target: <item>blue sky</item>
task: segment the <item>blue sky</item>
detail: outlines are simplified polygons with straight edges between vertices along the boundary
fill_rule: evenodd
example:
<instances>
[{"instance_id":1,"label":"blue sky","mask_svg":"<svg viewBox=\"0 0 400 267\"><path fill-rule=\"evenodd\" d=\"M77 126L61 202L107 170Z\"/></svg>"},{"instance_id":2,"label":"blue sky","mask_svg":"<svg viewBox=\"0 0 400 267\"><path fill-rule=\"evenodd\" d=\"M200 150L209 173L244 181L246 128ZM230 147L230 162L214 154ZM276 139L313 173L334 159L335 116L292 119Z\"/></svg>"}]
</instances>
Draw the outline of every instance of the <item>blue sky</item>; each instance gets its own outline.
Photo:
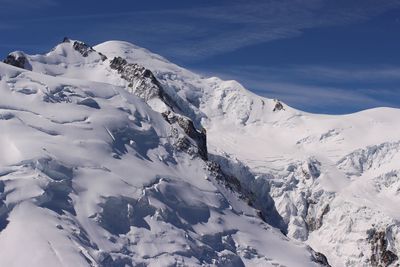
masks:
<instances>
[{"instance_id":1,"label":"blue sky","mask_svg":"<svg viewBox=\"0 0 400 267\"><path fill-rule=\"evenodd\" d=\"M183 66L206 75L238 80L247 88L263 96L280 99L292 106L306 111L337 114L353 112L368 108L381 106L400 107L400 0L229 0L189 0L184 1L164 0L146 1L126 0L112 1L0 0L1 7L0 12L0 52L3 57L13 50L21 50L31 53L45 53L65 36L81 40L93 45L110 39L125 40L147 48Z\"/></svg>"}]
</instances>

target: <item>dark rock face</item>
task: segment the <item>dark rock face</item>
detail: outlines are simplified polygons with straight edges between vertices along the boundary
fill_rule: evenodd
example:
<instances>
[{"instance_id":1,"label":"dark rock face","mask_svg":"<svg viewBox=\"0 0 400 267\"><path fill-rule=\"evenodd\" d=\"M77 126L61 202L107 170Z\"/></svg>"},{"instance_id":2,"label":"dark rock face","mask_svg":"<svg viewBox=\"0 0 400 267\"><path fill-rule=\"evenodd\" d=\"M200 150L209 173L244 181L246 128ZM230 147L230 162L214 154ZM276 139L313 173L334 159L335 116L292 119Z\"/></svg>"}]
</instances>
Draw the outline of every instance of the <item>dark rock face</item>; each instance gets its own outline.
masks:
<instances>
[{"instance_id":1,"label":"dark rock face","mask_svg":"<svg viewBox=\"0 0 400 267\"><path fill-rule=\"evenodd\" d=\"M321 164L318 160L312 159L313 160L309 160L309 163L308 161L307 166L310 176L314 179L318 178L321 174L320 168Z\"/></svg>"},{"instance_id":2,"label":"dark rock face","mask_svg":"<svg viewBox=\"0 0 400 267\"><path fill-rule=\"evenodd\" d=\"M388 249L387 233L388 229L384 231L378 231L375 229L371 229L367 231L368 236L367 239L371 245L371 253L370 264L373 266L377 266L381 267L390 265L396 261L398 261L398 256L394 253Z\"/></svg>"},{"instance_id":3,"label":"dark rock face","mask_svg":"<svg viewBox=\"0 0 400 267\"><path fill-rule=\"evenodd\" d=\"M225 174L222 170L220 165L217 163L212 161L208 161L207 164L207 171L213 176L214 176L217 181L221 182L228 188L233 191L240 193L242 192L242 187L240 181L236 177ZM245 198L244 196L243 194L243 198Z\"/></svg>"},{"instance_id":4,"label":"dark rock face","mask_svg":"<svg viewBox=\"0 0 400 267\"><path fill-rule=\"evenodd\" d=\"M139 97L146 101L156 97L160 98L164 103L172 109L176 106L169 96L164 90L159 82L151 71L137 64L129 63L124 59L120 57L116 57L110 62L110 67L115 70L117 70L121 77L123 79L129 82L128 87L133 90L134 94Z\"/></svg>"},{"instance_id":5,"label":"dark rock face","mask_svg":"<svg viewBox=\"0 0 400 267\"><path fill-rule=\"evenodd\" d=\"M89 54L90 53L94 51L94 49L86 44L81 42L75 41L73 44L73 48L80 53L81 53L83 57L87 57Z\"/></svg>"},{"instance_id":6,"label":"dark rock face","mask_svg":"<svg viewBox=\"0 0 400 267\"><path fill-rule=\"evenodd\" d=\"M322 266L331 267L331 266L328 262L327 257L323 254L319 252L312 251L312 260L317 263L318 263Z\"/></svg>"},{"instance_id":7,"label":"dark rock face","mask_svg":"<svg viewBox=\"0 0 400 267\"><path fill-rule=\"evenodd\" d=\"M273 110L273 112L279 111L281 110L285 110L283 105L279 100L275 100L275 106Z\"/></svg>"},{"instance_id":8,"label":"dark rock face","mask_svg":"<svg viewBox=\"0 0 400 267\"><path fill-rule=\"evenodd\" d=\"M199 132L195 127L192 121L187 118L183 117L178 117L177 124L183 129L186 134L196 142L198 150L200 157L204 159L205 160L207 160L208 155L207 146L206 131L203 127Z\"/></svg>"},{"instance_id":9,"label":"dark rock face","mask_svg":"<svg viewBox=\"0 0 400 267\"><path fill-rule=\"evenodd\" d=\"M106 56L96 51L90 46L82 42L76 41L73 44L73 48L81 54L82 54L83 57L87 57L89 54L94 52L99 54L101 57L102 61L104 61L108 58ZM71 41L67 38L64 38L63 42L69 42Z\"/></svg>"},{"instance_id":10,"label":"dark rock face","mask_svg":"<svg viewBox=\"0 0 400 267\"><path fill-rule=\"evenodd\" d=\"M172 112L166 112L161 114L167 122L171 124L176 124L196 143L197 151L200 157L204 160L208 160L207 140L206 135L206 131L203 127L200 131L196 129L192 121L185 117L176 114ZM190 147L190 141L185 139L181 139L179 145L186 150Z\"/></svg>"},{"instance_id":11,"label":"dark rock face","mask_svg":"<svg viewBox=\"0 0 400 267\"><path fill-rule=\"evenodd\" d=\"M5 190L5 185L4 181L1 180L0 183L0 232L4 230L7 226L9 222L8 219L9 212L9 208L6 204L2 199L5 199L5 196L3 195Z\"/></svg>"},{"instance_id":12,"label":"dark rock face","mask_svg":"<svg viewBox=\"0 0 400 267\"><path fill-rule=\"evenodd\" d=\"M132 88L135 87L134 93L139 97L146 101L155 97L161 97L161 86L152 73L148 70L143 67L136 64L129 63L124 59L120 57L116 57L111 61L110 66L111 68L117 70L121 77L122 78L129 82L128 87Z\"/></svg>"},{"instance_id":13,"label":"dark rock face","mask_svg":"<svg viewBox=\"0 0 400 267\"><path fill-rule=\"evenodd\" d=\"M24 53L10 53L3 62L10 65L20 68L24 69L31 70L30 64L29 63L27 59L23 54Z\"/></svg>"}]
</instances>

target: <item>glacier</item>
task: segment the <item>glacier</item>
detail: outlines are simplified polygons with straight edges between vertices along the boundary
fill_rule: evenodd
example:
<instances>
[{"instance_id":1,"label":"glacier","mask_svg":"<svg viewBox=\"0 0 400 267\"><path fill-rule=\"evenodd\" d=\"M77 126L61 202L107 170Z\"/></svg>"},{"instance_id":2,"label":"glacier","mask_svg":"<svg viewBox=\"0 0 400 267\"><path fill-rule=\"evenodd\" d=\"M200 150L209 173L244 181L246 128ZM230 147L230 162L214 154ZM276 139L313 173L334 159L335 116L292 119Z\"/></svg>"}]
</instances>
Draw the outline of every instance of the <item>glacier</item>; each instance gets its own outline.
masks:
<instances>
[{"instance_id":1,"label":"glacier","mask_svg":"<svg viewBox=\"0 0 400 267\"><path fill-rule=\"evenodd\" d=\"M178 66L143 48L121 41L109 41L92 47L82 42L66 38L45 55L31 55L18 51L10 53L0 65L0 249L0 266L344 266L396 266L400 252L399 206L400 178L400 109L378 108L347 115L331 115L311 114L294 109L279 100L259 97L235 81L225 81L215 77L204 77Z\"/></svg>"}]
</instances>

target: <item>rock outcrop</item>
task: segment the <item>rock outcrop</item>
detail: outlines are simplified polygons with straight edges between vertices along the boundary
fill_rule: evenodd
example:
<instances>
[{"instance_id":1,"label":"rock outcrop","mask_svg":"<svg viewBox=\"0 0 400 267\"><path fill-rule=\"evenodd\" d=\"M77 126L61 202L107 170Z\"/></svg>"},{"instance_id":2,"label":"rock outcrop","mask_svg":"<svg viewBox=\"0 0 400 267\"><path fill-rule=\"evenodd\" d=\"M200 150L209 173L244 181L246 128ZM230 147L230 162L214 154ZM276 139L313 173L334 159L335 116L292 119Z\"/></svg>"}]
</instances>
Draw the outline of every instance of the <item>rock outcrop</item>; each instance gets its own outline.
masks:
<instances>
[{"instance_id":1,"label":"rock outcrop","mask_svg":"<svg viewBox=\"0 0 400 267\"><path fill-rule=\"evenodd\" d=\"M111 69L117 70L121 77L123 79L129 82L128 86L129 90L139 97L146 101L147 101L153 98L158 97L165 103L169 106L172 105L171 101L168 96L164 91L160 83L155 77L151 71L137 64L129 63L124 59L120 57L115 57L110 64Z\"/></svg>"},{"instance_id":2,"label":"rock outcrop","mask_svg":"<svg viewBox=\"0 0 400 267\"><path fill-rule=\"evenodd\" d=\"M108 58L106 56L96 51L90 46L85 43L78 41L74 41L73 44L73 48L81 54L82 54L83 57L88 57L90 53L98 53L103 61L104 61ZM66 42L65 39L64 37L64 42Z\"/></svg>"},{"instance_id":3,"label":"rock outcrop","mask_svg":"<svg viewBox=\"0 0 400 267\"><path fill-rule=\"evenodd\" d=\"M282 110L285 110L283 105L279 100L275 100L275 105L273 111L274 112Z\"/></svg>"},{"instance_id":4,"label":"rock outcrop","mask_svg":"<svg viewBox=\"0 0 400 267\"><path fill-rule=\"evenodd\" d=\"M190 153L196 152L203 160L207 160L208 158L207 142L206 131L204 128L197 130L192 121L188 118L181 115L176 114L173 112L169 111L162 113L162 115L166 121L172 125L176 125L180 127L188 137L194 141L194 148L191 142L184 136L178 137L177 136L178 140L176 144L180 150L190 151Z\"/></svg>"},{"instance_id":5,"label":"rock outcrop","mask_svg":"<svg viewBox=\"0 0 400 267\"><path fill-rule=\"evenodd\" d=\"M328 261L326 256L324 254L315 251L310 248L310 251L312 255L312 260L317 263L318 263L322 266L328 267L332 267L331 266Z\"/></svg>"},{"instance_id":6,"label":"rock outcrop","mask_svg":"<svg viewBox=\"0 0 400 267\"><path fill-rule=\"evenodd\" d=\"M14 53L10 53L3 62L10 65L20 68L24 69L31 70L31 67L27 59L24 54L25 53L19 52L12 52Z\"/></svg>"},{"instance_id":7,"label":"rock outcrop","mask_svg":"<svg viewBox=\"0 0 400 267\"><path fill-rule=\"evenodd\" d=\"M398 256L388 248L388 241L386 233L387 230L377 230L373 228L367 232L368 236L367 239L371 245L371 253L370 262L371 266L378 266L380 267L389 266L398 260Z\"/></svg>"}]
</instances>

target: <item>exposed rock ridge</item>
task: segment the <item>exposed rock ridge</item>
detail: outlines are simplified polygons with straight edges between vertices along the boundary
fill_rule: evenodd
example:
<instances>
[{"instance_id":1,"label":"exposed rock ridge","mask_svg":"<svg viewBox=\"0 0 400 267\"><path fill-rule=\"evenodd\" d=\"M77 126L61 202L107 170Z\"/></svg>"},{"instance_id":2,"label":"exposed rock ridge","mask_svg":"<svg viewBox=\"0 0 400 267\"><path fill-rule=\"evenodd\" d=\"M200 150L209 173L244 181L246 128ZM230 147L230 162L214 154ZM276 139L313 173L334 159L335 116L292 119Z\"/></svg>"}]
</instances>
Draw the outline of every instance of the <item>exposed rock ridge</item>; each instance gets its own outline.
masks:
<instances>
[{"instance_id":1,"label":"exposed rock ridge","mask_svg":"<svg viewBox=\"0 0 400 267\"><path fill-rule=\"evenodd\" d=\"M164 103L172 109L177 109L173 102L168 95L164 90L159 82L156 78L151 71L137 64L133 63L128 63L127 60L120 57L116 57L110 61L110 67L115 70L120 74L121 78L129 82L128 87L134 94L146 101L157 97L161 99Z\"/></svg>"},{"instance_id":2,"label":"exposed rock ridge","mask_svg":"<svg viewBox=\"0 0 400 267\"><path fill-rule=\"evenodd\" d=\"M371 251L370 264L373 266L378 266L380 267L389 266L394 263L399 259L397 255L389 249L388 238L386 232L391 229L381 230L376 230L374 227L367 232L368 236L367 239L371 245Z\"/></svg>"},{"instance_id":3,"label":"exposed rock ridge","mask_svg":"<svg viewBox=\"0 0 400 267\"><path fill-rule=\"evenodd\" d=\"M162 113L162 115L166 121L172 125L176 125L180 127L185 133L189 137L195 142L195 147L191 146L191 142L187 138L186 136L177 137L178 139L176 144L181 150L185 150L191 153L195 152L204 160L208 160L207 139L206 134L206 130L202 127L200 131L196 129L192 121L188 118L170 111Z\"/></svg>"},{"instance_id":4,"label":"exposed rock ridge","mask_svg":"<svg viewBox=\"0 0 400 267\"><path fill-rule=\"evenodd\" d=\"M80 53L83 57L87 57L92 53L98 53L103 61L104 61L108 58L106 56L99 52L98 52L92 47L85 43L80 41L74 41L72 44L73 48ZM63 43L71 43L71 40L67 37L66 36L63 40Z\"/></svg>"},{"instance_id":5,"label":"exposed rock ridge","mask_svg":"<svg viewBox=\"0 0 400 267\"><path fill-rule=\"evenodd\" d=\"M128 89L133 93L147 102L148 101L154 98L160 98L170 109L162 114L165 120L172 125L175 125L183 130L188 137L194 141L194 145L186 136L175 136L177 140L175 144L179 150L183 150L192 155L196 154L204 160L208 160L207 142L205 129L200 126L200 130L197 130L192 120L182 115L177 114L176 111L179 111L178 106L164 90L164 89L152 72L144 67L134 63L128 63L127 60L120 57L115 57L110 63L110 67L118 72L121 76L121 78L129 82Z\"/></svg>"},{"instance_id":6,"label":"exposed rock ridge","mask_svg":"<svg viewBox=\"0 0 400 267\"><path fill-rule=\"evenodd\" d=\"M31 67L28 61L28 60L23 52L12 52L14 53L10 53L3 62L10 65L20 68L24 69L31 70Z\"/></svg>"}]
</instances>

